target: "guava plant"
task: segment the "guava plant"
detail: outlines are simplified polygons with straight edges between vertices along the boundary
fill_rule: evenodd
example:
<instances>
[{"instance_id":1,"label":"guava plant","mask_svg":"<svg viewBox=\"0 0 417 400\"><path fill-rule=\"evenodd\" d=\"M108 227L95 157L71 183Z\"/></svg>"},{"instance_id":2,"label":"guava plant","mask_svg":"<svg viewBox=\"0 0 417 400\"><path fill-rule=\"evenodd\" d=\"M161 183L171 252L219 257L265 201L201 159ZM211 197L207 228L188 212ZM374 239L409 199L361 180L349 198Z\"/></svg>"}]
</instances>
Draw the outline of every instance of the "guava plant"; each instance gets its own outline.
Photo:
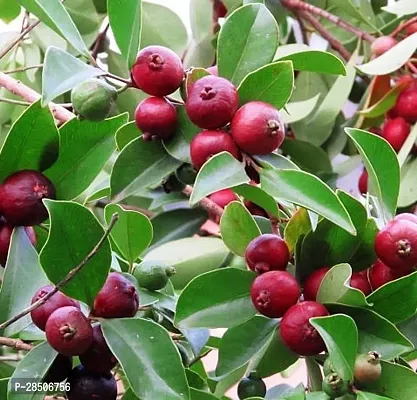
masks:
<instances>
[{"instance_id":1,"label":"guava plant","mask_svg":"<svg viewBox=\"0 0 417 400\"><path fill-rule=\"evenodd\" d=\"M227 400L236 392L239 399L296 400L416 400L417 376L412 366L417 356L417 214L416 156L417 117L417 6L414 0L391 2L380 0L264 0L191 0L189 33L181 19L168 7L142 0L0 0L0 17L8 23L20 16L21 30L1 33L0 64L0 256L2 283L0 294L0 399L135 400ZM287 376L306 366L307 379L295 387L280 383L280 374ZM219 353L214 371L204 357L213 352ZM264 384L273 375L277 386Z\"/></svg>"}]
</instances>

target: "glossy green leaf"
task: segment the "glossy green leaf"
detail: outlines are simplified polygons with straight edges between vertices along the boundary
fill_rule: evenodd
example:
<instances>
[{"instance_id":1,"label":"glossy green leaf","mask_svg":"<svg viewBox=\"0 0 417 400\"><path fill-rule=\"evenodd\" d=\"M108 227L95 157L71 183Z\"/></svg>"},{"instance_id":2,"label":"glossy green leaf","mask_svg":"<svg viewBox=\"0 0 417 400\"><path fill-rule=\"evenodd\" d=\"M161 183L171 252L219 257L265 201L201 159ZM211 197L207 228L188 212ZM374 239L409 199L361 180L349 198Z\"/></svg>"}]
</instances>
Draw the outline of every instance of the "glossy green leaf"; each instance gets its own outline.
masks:
<instances>
[{"instance_id":1,"label":"glossy green leaf","mask_svg":"<svg viewBox=\"0 0 417 400\"><path fill-rule=\"evenodd\" d=\"M228 17L220 32L218 40L218 63L219 75L228 79L236 85L240 84L246 75L271 62L275 54L279 39L279 32L277 24L273 16L267 8L262 4L248 4L238 9ZM262 48L262 52L259 52L259 48Z\"/></svg>"},{"instance_id":2,"label":"glossy green leaf","mask_svg":"<svg viewBox=\"0 0 417 400\"><path fill-rule=\"evenodd\" d=\"M207 36L212 35L213 25L213 5L210 1L204 0L190 0L190 23L193 36L197 41L203 41Z\"/></svg>"},{"instance_id":3,"label":"glossy green leaf","mask_svg":"<svg viewBox=\"0 0 417 400\"><path fill-rule=\"evenodd\" d=\"M351 257L349 261L351 266L354 271L361 271L368 268L375 262L377 258L374 247L375 238L379 230L376 223L375 219L369 218L367 222L364 230L362 234L361 242L355 253Z\"/></svg>"},{"instance_id":4,"label":"glossy green leaf","mask_svg":"<svg viewBox=\"0 0 417 400\"><path fill-rule=\"evenodd\" d=\"M284 235L285 242L286 242L291 253L293 253L297 242L301 235L307 234L311 229L311 223L308 214L307 210L303 208L299 208L293 215L290 219L285 228Z\"/></svg>"},{"instance_id":5,"label":"glossy green leaf","mask_svg":"<svg viewBox=\"0 0 417 400\"><path fill-rule=\"evenodd\" d=\"M8 389L8 400L42 400L46 394L33 391L16 391L12 384L13 380L21 383L29 381L34 383L40 383L42 379L46 374L58 354L47 342L44 342L35 347L28 353L25 356L18 364L9 382Z\"/></svg>"},{"instance_id":6,"label":"glossy green leaf","mask_svg":"<svg viewBox=\"0 0 417 400\"><path fill-rule=\"evenodd\" d=\"M283 108L290 98L292 93L294 82L294 72L291 62L282 61L266 65L247 75L243 80L238 89L239 99L241 105L251 101L260 101L271 104L278 109Z\"/></svg>"},{"instance_id":7,"label":"glossy green leaf","mask_svg":"<svg viewBox=\"0 0 417 400\"><path fill-rule=\"evenodd\" d=\"M401 148L397 155L398 160L400 167L401 168L402 168L408 157L413 149L417 139L417 127L415 124L412 128L410 133ZM400 196L401 198L401 183L400 185ZM400 203L400 198L399 200Z\"/></svg>"},{"instance_id":8,"label":"glossy green leaf","mask_svg":"<svg viewBox=\"0 0 417 400\"><path fill-rule=\"evenodd\" d=\"M177 106L177 113L178 117L177 128L175 134L172 139L163 142L164 147L169 154L173 157L179 160L187 163L191 163L190 152L190 145L192 138L202 130L191 122L183 106Z\"/></svg>"},{"instance_id":9,"label":"glossy green leaf","mask_svg":"<svg viewBox=\"0 0 417 400\"><path fill-rule=\"evenodd\" d=\"M86 208L74 202L45 200L44 202L48 210L50 218L50 232L47 241L40 254L40 261L43 269L52 283L58 283L90 253L104 234L103 228L91 212ZM109 241L107 239L97 252L75 277L61 289L66 295L92 305L95 297L105 282L111 263L111 253ZM79 225L82 220L82 226Z\"/></svg>"},{"instance_id":10,"label":"glossy green leaf","mask_svg":"<svg viewBox=\"0 0 417 400\"><path fill-rule=\"evenodd\" d=\"M262 316L256 316L242 324L229 329L222 338L221 344L219 350L219 358L216 369L216 375L221 376L229 373L244 365L248 362L270 342L271 335L276 335L276 321Z\"/></svg>"},{"instance_id":11,"label":"glossy green leaf","mask_svg":"<svg viewBox=\"0 0 417 400\"><path fill-rule=\"evenodd\" d=\"M217 397L210 393L199 390L192 388L190 389L191 399L192 400L214 400L218 399Z\"/></svg>"},{"instance_id":12,"label":"glossy green leaf","mask_svg":"<svg viewBox=\"0 0 417 400\"><path fill-rule=\"evenodd\" d=\"M134 194L140 190L161 182L167 176L181 165L180 161L174 159L165 152L161 143L156 141L146 142L140 137L127 144L119 155L113 167L111 178L111 192L116 201L120 201Z\"/></svg>"},{"instance_id":13,"label":"glossy green leaf","mask_svg":"<svg viewBox=\"0 0 417 400\"><path fill-rule=\"evenodd\" d=\"M115 213L119 214L119 219L111 232L111 237L124 257L129 263L133 263L148 246L152 240L153 232L152 224L147 217L139 212L126 210L122 208L122 206L115 204L108 204L105 209L105 217L108 224Z\"/></svg>"},{"instance_id":14,"label":"glossy green leaf","mask_svg":"<svg viewBox=\"0 0 417 400\"><path fill-rule=\"evenodd\" d=\"M63 125L59 132L60 136L60 150L58 158L55 164L49 169L45 173L54 184L58 199L73 199L86 190L102 170L115 149L115 144L114 137L115 133L127 120L127 113L113 118L99 122L93 122L85 120L74 119Z\"/></svg>"},{"instance_id":15,"label":"glossy green leaf","mask_svg":"<svg viewBox=\"0 0 417 400\"><path fill-rule=\"evenodd\" d=\"M288 169L301 170L297 165L287 158L277 153L272 153L268 155L259 156L255 156L255 158L264 168L275 169Z\"/></svg>"},{"instance_id":16,"label":"glossy green leaf","mask_svg":"<svg viewBox=\"0 0 417 400\"><path fill-rule=\"evenodd\" d=\"M118 46L129 67L133 66L135 62L139 47L142 27L142 0L108 0L107 6L110 25L115 39Z\"/></svg>"},{"instance_id":17,"label":"glossy green leaf","mask_svg":"<svg viewBox=\"0 0 417 400\"><path fill-rule=\"evenodd\" d=\"M116 133L116 139L117 149L120 151L133 140L136 139L142 135L142 133L137 127L135 123L136 122L129 122L120 127Z\"/></svg>"},{"instance_id":18,"label":"glossy green leaf","mask_svg":"<svg viewBox=\"0 0 417 400\"><path fill-rule=\"evenodd\" d=\"M36 102L26 110L14 124L6 138L0 153L0 181L3 181L7 176L16 171L25 169L42 170L55 160L58 144L58 132L55 126L53 117L48 108L41 108L40 102Z\"/></svg>"},{"instance_id":19,"label":"glossy green leaf","mask_svg":"<svg viewBox=\"0 0 417 400\"><path fill-rule=\"evenodd\" d=\"M197 203L206 196L220 190L232 187L249 182L249 179L245 172L244 165L237 160L228 152L222 152L211 157L203 166L200 170L197 176L192 194L190 198L190 204L193 205Z\"/></svg>"},{"instance_id":20,"label":"glossy green leaf","mask_svg":"<svg viewBox=\"0 0 417 400\"><path fill-rule=\"evenodd\" d=\"M325 317L314 318L310 320L311 324L318 330L325 343L334 368L339 376L346 380L353 380L353 372L358 346L358 331L354 320L348 316L339 314Z\"/></svg>"},{"instance_id":21,"label":"glossy green leaf","mask_svg":"<svg viewBox=\"0 0 417 400\"><path fill-rule=\"evenodd\" d=\"M369 303L372 304L374 311L383 316L392 322L395 323L408 319L414 314L417 308L417 273L412 274L391 282L381 287L372 293L368 298ZM407 293L407 300L404 302L404 294Z\"/></svg>"},{"instance_id":22,"label":"glossy green leaf","mask_svg":"<svg viewBox=\"0 0 417 400\"><path fill-rule=\"evenodd\" d=\"M378 395L373 393L359 391L355 394L357 394L357 400L389 400L389 398L387 397Z\"/></svg>"},{"instance_id":23,"label":"glossy green leaf","mask_svg":"<svg viewBox=\"0 0 417 400\"><path fill-rule=\"evenodd\" d=\"M214 328L226 328L238 325L252 318L257 313L250 298L250 287L255 277L254 273L233 268L225 268L219 270L206 273L195 278L188 285L182 292L178 300L175 321L178 326L189 328L195 327Z\"/></svg>"},{"instance_id":24,"label":"glossy green leaf","mask_svg":"<svg viewBox=\"0 0 417 400\"><path fill-rule=\"evenodd\" d=\"M62 3L54 0L17 0L26 10L40 19L40 20L51 28L65 39L78 51L85 56L89 57L89 51L80 34L76 26Z\"/></svg>"},{"instance_id":25,"label":"glossy green leaf","mask_svg":"<svg viewBox=\"0 0 417 400\"><path fill-rule=\"evenodd\" d=\"M370 351L375 351L379 352L384 360L389 360L397 357L407 352L412 351L413 347L410 341L397 329L395 325L373 311L369 309L335 305L328 306L332 313L341 313L349 315L355 320L359 333L359 344L358 353L367 353Z\"/></svg>"},{"instance_id":26,"label":"glossy green leaf","mask_svg":"<svg viewBox=\"0 0 417 400\"><path fill-rule=\"evenodd\" d=\"M395 152L385 140L378 136L363 130L349 128L344 129L348 135L353 141L364 161L369 177L370 186L374 190L377 197L383 208L384 216L386 221L391 220L395 214L399 192L399 177L400 173L398 161ZM386 168L387 164L391 168Z\"/></svg>"},{"instance_id":27,"label":"glossy green leaf","mask_svg":"<svg viewBox=\"0 0 417 400\"><path fill-rule=\"evenodd\" d=\"M395 3L392 3L384 7L382 7L382 10L386 11L389 13L395 14L399 17L401 17L407 15L415 14L417 11L416 3L412 0L402 0Z\"/></svg>"},{"instance_id":28,"label":"glossy green leaf","mask_svg":"<svg viewBox=\"0 0 417 400\"><path fill-rule=\"evenodd\" d=\"M281 116L285 124L290 124L302 120L310 115L316 107L319 99L320 95L317 95L308 100L286 103L285 110L281 110Z\"/></svg>"},{"instance_id":29,"label":"glossy green leaf","mask_svg":"<svg viewBox=\"0 0 417 400\"><path fill-rule=\"evenodd\" d=\"M356 230L345 207L333 191L329 187L316 177L303 171L291 170L267 170L263 169L261 173L261 187L278 201L283 200L288 201L311 210L329 220L352 234L356 234Z\"/></svg>"},{"instance_id":30,"label":"glossy green leaf","mask_svg":"<svg viewBox=\"0 0 417 400\"><path fill-rule=\"evenodd\" d=\"M312 50L307 50L290 54L276 58L280 61L288 60L292 62L294 70L315 72L339 75L346 75L347 71L342 61L337 57L334 54L322 51Z\"/></svg>"},{"instance_id":31,"label":"glossy green leaf","mask_svg":"<svg viewBox=\"0 0 417 400\"><path fill-rule=\"evenodd\" d=\"M24 228L18 227L14 229L11 241L8 258L2 279L2 284L0 292L0 321L3 322L16 315L30 305L31 300L37 290L44 285L48 284L48 280L39 264L38 255L31 244ZM26 328L31 322L30 316L26 316L7 327L3 333L7 336L12 336Z\"/></svg>"},{"instance_id":32,"label":"glossy green leaf","mask_svg":"<svg viewBox=\"0 0 417 400\"><path fill-rule=\"evenodd\" d=\"M227 205L221 219L220 225L220 229L223 241L228 248L236 254L243 257L248 244L255 238L261 234L261 233L254 219L242 203L235 201Z\"/></svg>"},{"instance_id":33,"label":"glossy green leaf","mask_svg":"<svg viewBox=\"0 0 417 400\"><path fill-rule=\"evenodd\" d=\"M401 177L400 190L398 202L398 207L405 207L410 206L417 201L417 193L415 190L415 179L417 167L417 158L412 158L403 165L401 169ZM417 132L417 128L415 128L412 130Z\"/></svg>"},{"instance_id":34,"label":"glossy green leaf","mask_svg":"<svg viewBox=\"0 0 417 400\"><path fill-rule=\"evenodd\" d=\"M171 281L176 289L181 289L187 285L192 279L201 274L219 268L224 262L229 253L227 248L221 239L206 237L193 237L173 241L166 243L151 250L144 258L145 261L150 260L155 260L164 261L166 264L171 265L176 269L176 274L170 278Z\"/></svg>"},{"instance_id":35,"label":"glossy green leaf","mask_svg":"<svg viewBox=\"0 0 417 400\"><path fill-rule=\"evenodd\" d=\"M394 363L386 362L382 362L382 374L380 379L376 383L366 385L367 390L371 391L395 400L409 400L414 398L417 390L417 375L413 370ZM374 400L380 400L379 398Z\"/></svg>"},{"instance_id":36,"label":"glossy green leaf","mask_svg":"<svg viewBox=\"0 0 417 400\"><path fill-rule=\"evenodd\" d=\"M234 187L233 190L234 192L244 197L244 199L252 202L262 208L269 213L278 218L280 214L277 202L273 198L259 187L249 184L244 184Z\"/></svg>"},{"instance_id":37,"label":"glossy green leaf","mask_svg":"<svg viewBox=\"0 0 417 400\"><path fill-rule=\"evenodd\" d=\"M8 23L12 21L19 16L21 9L20 5L17 3L11 3L7 0L0 0L0 17L4 22Z\"/></svg>"},{"instance_id":38,"label":"glossy green leaf","mask_svg":"<svg viewBox=\"0 0 417 400\"><path fill-rule=\"evenodd\" d=\"M173 210L161 213L152 218L153 231L154 231L151 249L171 241L192 236L198 232L200 228L207 219L207 215L206 211L199 208L194 209L181 209Z\"/></svg>"},{"instance_id":39,"label":"glossy green leaf","mask_svg":"<svg viewBox=\"0 0 417 400\"><path fill-rule=\"evenodd\" d=\"M163 399L170 400L190 400L189 389L184 370L178 350L166 330L154 322L148 320L133 318L122 319L104 320L101 324L106 341L123 368L132 390L140 399L147 400Z\"/></svg>"},{"instance_id":40,"label":"glossy green leaf","mask_svg":"<svg viewBox=\"0 0 417 400\"><path fill-rule=\"evenodd\" d=\"M414 33L401 41L395 46L380 56L363 65L356 67L362 72L369 75L386 75L398 70L412 57L417 48L417 33Z\"/></svg>"},{"instance_id":41,"label":"glossy green leaf","mask_svg":"<svg viewBox=\"0 0 417 400\"><path fill-rule=\"evenodd\" d=\"M44 62L44 66L42 76L42 106L46 105L60 95L63 94L72 89L78 84L89 79L105 74L105 71L88 65L66 52L56 47L50 46L46 52Z\"/></svg>"},{"instance_id":42,"label":"glossy green leaf","mask_svg":"<svg viewBox=\"0 0 417 400\"><path fill-rule=\"evenodd\" d=\"M326 275L321 284L317 296L317 301L323 304L330 303L344 304L353 306L364 307L368 306L364 295L360 290L350 287L350 281L352 273L352 270L349 264L340 264L331 268Z\"/></svg>"}]
</instances>

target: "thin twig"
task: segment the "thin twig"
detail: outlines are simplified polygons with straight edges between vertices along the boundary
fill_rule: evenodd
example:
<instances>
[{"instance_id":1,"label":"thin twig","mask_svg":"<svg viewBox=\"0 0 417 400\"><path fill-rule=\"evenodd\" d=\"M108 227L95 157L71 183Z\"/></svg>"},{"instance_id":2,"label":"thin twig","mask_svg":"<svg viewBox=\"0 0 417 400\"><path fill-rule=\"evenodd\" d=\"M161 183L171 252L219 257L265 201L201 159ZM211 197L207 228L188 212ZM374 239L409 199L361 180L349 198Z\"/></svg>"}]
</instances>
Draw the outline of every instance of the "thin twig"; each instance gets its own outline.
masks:
<instances>
[{"instance_id":1,"label":"thin twig","mask_svg":"<svg viewBox=\"0 0 417 400\"><path fill-rule=\"evenodd\" d=\"M194 358L189 362L188 367L190 367L199 361L210 353L213 349L208 349L207 351L198 356Z\"/></svg>"},{"instance_id":2,"label":"thin twig","mask_svg":"<svg viewBox=\"0 0 417 400\"><path fill-rule=\"evenodd\" d=\"M118 76L111 73L106 73L105 76L112 79L125 83L125 84L130 86L132 85L132 81L130 79L126 79Z\"/></svg>"},{"instance_id":3,"label":"thin twig","mask_svg":"<svg viewBox=\"0 0 417 400\"><path fill-rule=\"evenodd\" d=\"M0 362L18 362L22 360L23 356L16 354L17 355L1 356L0 357Z\"/></svg>"},{"instance_id":4,"label":"thin twig","mask_svg":"<svg viewBox=\"0 0 417 400\"><path fill-rule=\"evenodd\" d=\"M307 12L303 11L299 11L298 14L299 16L309 22L317 31L323 38L327 40L331 47L335 50L347 61L351 58L351 54L341 42L331 35L328 31L320 22L320 21Z\"/></svg>"},{"instance_id":5,"label":"thin twig","mask_svg":"<svg viewBox=\"0 0 417 400\"><path fill-rule=\"evenodd\" d=\"M417 22L417 16L406 21L401 23L390 35L391 37L395 37L407 27L412 24L416 22Z\"/></svg>"},{"instance_id":6,"label":"thin twig","mask_svg":"<svg viewBox=\"0 0 417 400\"><path fill-rule=\"evenodd\" d=\"M140 212L148 217L152 218L155 214L155 213L149 210L135 206L122 204L118 203L123 209L127 210ZM96 202L95 207L103 209L109 204L111 204L112 203L106 200L100 200Z\"/></svg>"},{"instance_id":7,"label":"thin twig","mask_svg":"<svg viewBox=\"0 0 417 400\"><path fill-rule=\"evenodd\" d=\"M107 24L103 31L99 33L93 45L91 50L91 54L92 58L96 60L99 52L100 47L103 42L106 38L107 34L108 31L110 26L108 22Z\"/></svg>"},{"instance_id":8,"label":"thin twig","mask_svg":"<svg viewBox=\"0 0 417 400\"><path fill-rule=\"evenodd\" d=\"M24 29L22 33L14 40L0 52L0 59L1 59L11 50L31 31L37 26L40 24L40 20L37 20L26 28L27 29Z\"/></svg>"},{"instance_id":9,"label":"thin twig","mask_svg":"<svg viewBox=\"0 0 417 400\"><path fill-rule=\"evenodd\" d=\"M270 220L271 228L272 233L278 236L281 236L279 229L279 223L280 221L275 217L271 215L269 215Z\"/></svg>"},{"instance_id":10,"label":"thin twig","mask_svg":"<svg viewBox=\"0 0 417 400\"><path fill-rule=\"evenodd\" d=\"M327 11L313 5L306 3L301 0L281 0L281 4L288 9L295 12L298 10L302 11L306 11L313 14L328 20L335 25L340 27L352 33L356 36L365 40L372 43L375 39L375 37L366 32L363 31L343 20L339 17Z\"/></svg>"},{"instance_id":11,"label":"thin twig","mask_svg":"<svg viewBox=\"0 0 417 400\"><path fill-rule=\"evenodd\" d=\"M28 70L34 69L38 69L43 68L43 64L39 64L37 65L36 65L24 67L17 68L12 70L4 71L5 74L12 74L22 72L24 72Z\"/></svg>"},{"instance_id":12,"label":"thin twig","mask_svg":"<svg viewBox=\"0 0 417 400\"><path fill-rule=\"evenodd\" d=\"M206 197L199 201L199 205L210 213L218 217L220 217L223 215L224 209L211 200L207 197ZM191 195L193 190L192 186L188 185L184 188L183 193L190 197Z\"/></svg>"},{"instance_id":13,"label":"thin twig","mask_svg":"<svg viewBox=\"0 0 417 400\"><path fill-rule=\"evenodd\" d=\"M24 342L20 339L15 339L4 337L0 337L0 345L1 345L13 348L17 350L30 351L34 347L30 344Z\"/></svg>"},{"instance_id":14,"label":"thin twig","mask_svg":"<svg viewBox=\"0 0 417 400\"><path fill-rule=\"evenodd\" d=\"M106 240L117 221L118 221L119 216L116 212L112 217L110 222L102 237L94 247L81 262L66 275L67 276L57 283L53 290L28 307L23 310L15 316L4 322L0 326L0 330L3 330L35 309L46 303L49 299L76 276L81 270L99 250Z\"/></svg>"},{"instance_id":15,"label":"thin twig","mask_svg":"<svg viewBox=\"0 0 417 400\"><path fill-rule=\"evenodd\" d=\"M8 103L9 104L25 106L30 106L31 104L31 103L23 101L16 100L0 97L0 102Z\"/></svg>"},{"instance_id":16,"label":"thin twig","mask_svg":"<svg viewBox=\"0 0 417 400\"><path fill-rule=\"evenodd\" d=\"M302 18L301 17L300 12L295 12L295 15L300 28L301 33L302 37L303 43L308 45L308 40L306 27Z\"/></svg>"}]
</instances>

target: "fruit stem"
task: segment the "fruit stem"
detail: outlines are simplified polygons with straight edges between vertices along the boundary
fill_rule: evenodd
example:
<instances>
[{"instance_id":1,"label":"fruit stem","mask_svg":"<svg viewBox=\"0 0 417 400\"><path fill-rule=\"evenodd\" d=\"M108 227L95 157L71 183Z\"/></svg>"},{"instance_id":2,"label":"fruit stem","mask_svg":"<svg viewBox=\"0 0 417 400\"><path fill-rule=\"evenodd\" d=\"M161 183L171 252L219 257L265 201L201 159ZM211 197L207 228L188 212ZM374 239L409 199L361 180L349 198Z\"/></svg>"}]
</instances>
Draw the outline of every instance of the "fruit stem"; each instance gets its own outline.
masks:
<instances>
[{"instance_id":1,"label":"fruit stem","mask_svg":"<svg viewBox=\"0 0 417 400\"><path fill-rule=\"evenodd\" d=\"M407 27L412 24L416 22L417 22L417 17L414 17L410 19L401 23L390 35L390 36L395 38L397 35Z\"/></svg>"},{"instance_id":2,"label":"fruit stem","mask_svg":"<svg viewBox=\"0 0 417 400\"><path fill-rule=\"evenodd\" d=\"M24 342L20 339L15 339L4 337L0 337L0 345L9 347L13 348L17 350L29 351L33 349L34 346L30 344Z\"/></svg>"},{"instance_id":3,"label":"fruit stem","mask_svg":"<svg viewBox=\"0 0 417 400\"><path fill-rule=\"evenodd\" d=\"M2 102L15 105L26 106L30 106L31 104L31 103L24 101L15 100L2 97L0 97L0 102Z\"/></svg>"},{"instance_id":4,"label":"fruit stem","mask_svg":"<svg viewBox=\"0 0 417 400\"><path fill-rule=\"evenodd\" d=\"M310 391L313 392L321 391L322 389L322 385L323 379L321 371L319 366L314 359L314 357L306 357L305 361L306 361L307 370L308 374L308 383Z\"/></svg>"},{"instance_id":5,"label":"fruit stem","mask_svg":"<svg viewBox=\"0 0 417 400\"><path fill-rule=\"evenodd\" d=\"M80 263L69 272L62 280L58 282L53 290L13 317L0 324L0 329L1 331L20 319L47 302L50 298L75 277L81 270L97 253L101 247L106 241L112 230L117 222L119 218L119 214L115 213L112 217L110 222L102 237L93 248Z\"/></svg>"},{"instance_id":6,"label":"fruit stem","mask_svg":"<svg viewBox=\"0 0 417 400\"><path fill-rule=\"evenodd\" d=\"M206 197L199 201L199 205L206 210L218 217L220 217L223 215L224 209L208 198ZM188 185L183 189L183 193L190 197L193 191L193 187L189 185Z\"/></svg>"}]
</instances>

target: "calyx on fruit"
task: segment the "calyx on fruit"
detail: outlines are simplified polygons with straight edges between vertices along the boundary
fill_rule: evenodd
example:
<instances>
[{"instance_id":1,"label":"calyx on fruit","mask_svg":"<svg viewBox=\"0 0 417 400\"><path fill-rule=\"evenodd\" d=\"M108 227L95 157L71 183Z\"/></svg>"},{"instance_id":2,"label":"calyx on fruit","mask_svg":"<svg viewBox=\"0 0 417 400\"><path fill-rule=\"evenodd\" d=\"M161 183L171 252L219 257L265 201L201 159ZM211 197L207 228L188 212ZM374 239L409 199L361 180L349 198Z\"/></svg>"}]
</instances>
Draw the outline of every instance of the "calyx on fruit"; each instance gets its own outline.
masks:
<instances>
[{"instance_id":1,"label":"calyx on fruit","mask_svg":"<svg viewBox=\"0 0 417 400\"><path fill-rule=\"evenodd\" d=\"M31 315L32 321L38 328L44 331L48 319L53 312L60 308L68 306L74 307L80 310L80 304L75 300L58 291L49 299L42 305L38 307L31 311ZM41 288L36 292L31 301L31 305L36 302L54 290L54 285L48 285Z\"/></svg>"},{"instance_id":2,"label":"calyx on fruit","mask_svg":"<svg viewBox=\"0 0 417 400\"><path fill-rule=\"evenodd\" d=\"M92 314L97 317L108 318L114 318L133 317L136 313L139 306L139 297L135 286L125 277L121 274L116 272L111 272L102 288L95 298Z\"/></svg>"},{"instance_id":3,"label":"calyx on fruit","mask_svg":"<svg viewBox=\"0 0 417 400\"><path fill-rule=\"evenodd\" d=\"M263 380L255 373L251 373L249 376L244 378L239 382L237 390L239 399L242 400L247 399L253 397L261 397L263 398L266 394L266 386Z\"/></svg>"},{"instance_id":4,"label":"calyx on fruit","mask_svg":"<svg viewBox=\"0 0 417 400\"><path fill-rule=\"evenodd\" d=\"M137 126L143 133L142 138L146 141L158 139L167 140L174 135L177 124L177 112L175 108L167 99L159 97L149 97L141 102L136 109L135 114L135 121Z\"/></svg>"},{"instance_id":5,"label":"calyx on fruit","mask_svg":"<svg viewBox=\"0 0 417 400\"><path fill-rule=\"evenodd\" d=\"M103 80L99 79L92 79L79 83L71 92L71 100L75 113L81 117L93 121L100 121L108 117L114 105L114 103L117 98L117 90Z\"/></svg>"},{"instance_id":6,"label":"calyx on fruit","mask_svg":"<svg viewBox=\"0 0 417 400\"><path fill-rule=\"evenodd\" d=\"M48 319L45 328L45 332L48 343L59 353L68 356L74 356L79 355L86 351L93 341L93 332L89 321L78 308L71 306L66 306L58 309L51 314Z\"/></svg>"},{"instance_id":7,"label":"calyx on fruit","mask_svg":"<svg viewBox=\"0 0 417 400\"><path fill-rule=\"evenodd\" d=\"M100 374L96 374L86 370L81 364L72 370L67 381L69 390L66 393L68 400L89 400L93 399L102 400L117 400L117 383L112 373Z\"/></svg>"},{"instance_id":8,"label":"calyx on fruit","mask_svg":"<svg viewBox=\"0 0 417 400\"><path fill-rule=\"evenodd\" d=\"M273 234L262 234L251 241L248 246L245 252L245 257L248 267L252 270L258 273L264 273L273 270L285 270L289 261L289 250L287 245L281 237Z\"/></svg>"},{"instance_id":9,"label":"calyx on fruit","mask_svg":"<svg viewBox=\"0 0 417 400\"><path fill-rule=\"evenodd\" d=\"M280 334L282 339L286 346L299 355L310 356L318 354L325 350L325 345L323 340L318 332L310 322L310 318L319 317L328 315L327 309L322 305L316 302L310 301L304 301L292 306L285 314L280 323Z\"/></svg>"},{"instance_id":10,"label":"calyx on fruit","mask_svg":"<svg viewBox=\"0 0 417 400\"><path fill-rule=\"evenodd\" d=\"M398 41L394 38L390 36L381 36L374 41L371 46L371 51L373 55L377 57L385 53L398 44Z\"/></svg>"},{"instance_id":11,"label":"calyx on fruit","mask_svg":"<svg viewBox=\"0 0 417 400\"><path fill-rule=\"evenodd\" d=\"M21 170L8 176L0 187L0 212L9 224L17 226L31 226L39 224L45 221L48 217L48 212L42 201L44 199L55 199L55 189L51 181L40 172L33 170Z\"/></svg>"},{"instance_id":12,"label":"calyx on fruit","mask_svg":"<svg viewBox=\"0 0 417 400\"><path fill-rule=\"evenodd\" d=\"M323 365L323 372L325 376L329 375L336 372L333 366L330 356L328 357L327 357Z\"/></svg>"},{"instance_id":13,"label":"calyx on fruit","mask_svg":"<svg viewBox=\"0 0 417 400\"><path fill-rule=\"evenodd\" d=\"M254 307L262 314L271 318L277 318L282 317L289 308L298 302L301 292L297 281L291 274L285 271L269 271L257 277L253 282L251 288L251 297Z\"/></svg>"},{"instance_id":14,"label":"calyx on fruit","mask_svg":"<svg viewBox=\"0 0 417 400\"><path fill-rule=\"evenodd\" d=\"M190 89L185 105L186 111L191 121L196 125L204 129L216 129L221 128L231 121L239 105L238 95L236 87L230 82L224 78L219 77L212 75L208 75L198 80Z\"/></svg>"},{"instance_id":15,"label":"calyx on fruit","mask_svg":"<svg viewBox=\"0 0 417 400\"><path fill-rule=\"evenodd\" d=\"M59 353L52 364L42 382L51 383L58 383L63 381L67 379L72 369L73 362L71 357L65 356Z\"/></svg>"},{"instance_id":16,"label":"calyx on fruit","mask_svg":"<svg viewBox=\"0 0 417 400\"><path fill-rule=\"evenodd\" d=\"M136 86L149 95L161 97L166 96L174 92L181 86L184 76L183 66L181 60L177 54L170 49L162 46L153 45L146 47L140 51L131 72L132 79Z\"/></svg>"},{"instance_id":17,"label":"calyx on fruit","mask_svg":"<svg viewBox=\"0 0 417 400\"><path fill-rule=\"evenodd\" d=\"M14 226L8 224L0 218L0 264L5 266L7 261L8 253L10 247L11 237L13 232ZM35 246L37 241L36 235L34 229L31 227L25 227L25 231L31 243Z\"/></svg>"},{"instance_id":18,"label":"calyx on fruit","mask_svg":"<svg viewBox=\"0 0 417 400\"><path fill-rule=\"evenodd\" d=\"M322 388L325 393L333 399L340 397L348 393L350 388L350 384L349 381L344 380L335 373L331 373L325 377L322 384Z\"/></svg>"},{"instance_id":19,"label":"calyx on fruit","mask_svg":"<svg viewBox=\"0 0 417 400\"><path fill-rule=\"evenodd\" d=\"M248 154L257 155L265 155L270 153L277 149L282 143L285 136L284 125L281 119L279 111L276 108L269 104L257 101L253 101L245 104L237 111L233 118L231 125L231 133L234 140L240 149Z\"/></svg>"},{"instance_id":20,"label":"calyx on fruit","mask_svg":"<svg viewBox=\"0 0 417 400\"><path fill-rule=\"evenodd\" d=\"M240 157L240 153L235 143L232 138L227 132L219 130L215 131L211 130L207 130L199 133L193 138L190 144L190 155L192 163L195 169L199 170L208 159L213 156L224 151L228 152L238 160Z\"/></svg>"},{"instance_id":21,"label":"calyx on fruit","mask_svg":"<svg viewBox=\"0 0 417 400\"><path fill-rule=\"evenodd\" d=\"M151 260L143 261L143 262L136 266L133 273L138 282L140 286L149 290L159 290L165 287L168 283L169 277L175 274L175 268L168 265L162 261Z\"/></svg>"},{"instance_id":22,"label":"calyx on fruit","mask_svg":"<svg viewBox=\"0 0 417 400\"><path fill-rule=\"evenodd\" d=\"M354 370L354 374L355 384L365 384L372 383L376 381L380 378L382 371L381 360L381 356L378 352L372 351L367 354L362 354L357 356L355 363Z\"/></svg>"}]
</instances>

